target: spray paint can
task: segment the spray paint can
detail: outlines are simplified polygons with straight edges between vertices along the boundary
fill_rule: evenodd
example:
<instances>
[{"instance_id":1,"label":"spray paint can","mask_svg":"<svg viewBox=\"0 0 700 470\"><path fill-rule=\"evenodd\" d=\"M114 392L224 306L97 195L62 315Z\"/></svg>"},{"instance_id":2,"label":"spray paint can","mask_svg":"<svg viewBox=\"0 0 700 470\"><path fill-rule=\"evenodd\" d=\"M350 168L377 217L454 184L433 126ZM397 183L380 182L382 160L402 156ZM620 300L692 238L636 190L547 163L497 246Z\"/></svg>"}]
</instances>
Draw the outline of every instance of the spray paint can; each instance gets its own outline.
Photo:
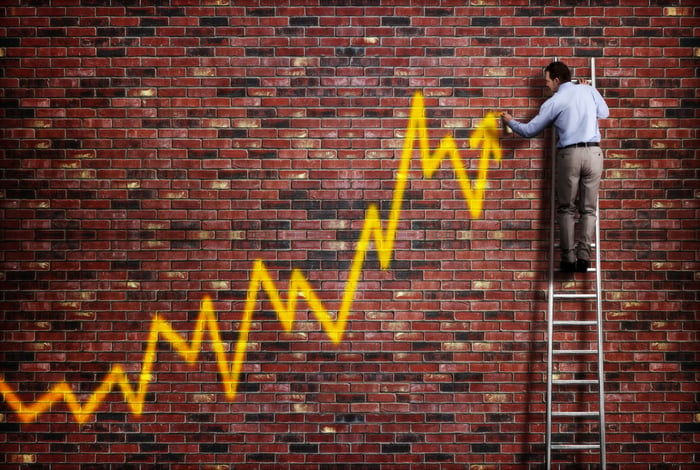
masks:
<instances>
[{"instance_id":1,"label":"spray paint can","mask_svg":"<svg viewBox=\"0 0 700 470\"><path fill-rule=\"evenodd\" d=\"M506 134L512 134L512 129L506 124L505 120L501 119L503 133ZM506 113L511 114L509 111L503 111Z\"/></svg>"}]
</instances>

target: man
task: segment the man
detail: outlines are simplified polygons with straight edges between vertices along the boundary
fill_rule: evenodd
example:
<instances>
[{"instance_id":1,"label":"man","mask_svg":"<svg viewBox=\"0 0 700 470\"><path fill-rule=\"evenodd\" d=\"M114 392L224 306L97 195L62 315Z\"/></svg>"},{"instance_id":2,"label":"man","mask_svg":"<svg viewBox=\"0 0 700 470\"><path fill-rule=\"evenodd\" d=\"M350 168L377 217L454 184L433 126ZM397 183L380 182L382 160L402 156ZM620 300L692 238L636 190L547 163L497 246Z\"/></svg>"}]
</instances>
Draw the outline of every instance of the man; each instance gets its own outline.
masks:
<instances>
[{"instance_id":1,"label":"man","mask_svg":"<svg viewBox=\"0 0 700 470\"><path fill-rule=\"evenodd\" d=\"M609 117L609 109L599 92L591 86L572 83L570 71L564 63L556 61L548 65L545 70L546 86L554 93L541 107L538 114L527 124L519 122L506 112L501 115L503 122L519 135L529 138L541 133L548 125L553 124L558 134L555 183L560 230L561 262L560 268L564 272L586 272L590 266L592 241L594 236L598 192L603 166L603 153L600 146L601 137L598 125L598 119ZM574 229L577 196L580 216L580 243L576 246Z\"/></svg>"}]
</instances>

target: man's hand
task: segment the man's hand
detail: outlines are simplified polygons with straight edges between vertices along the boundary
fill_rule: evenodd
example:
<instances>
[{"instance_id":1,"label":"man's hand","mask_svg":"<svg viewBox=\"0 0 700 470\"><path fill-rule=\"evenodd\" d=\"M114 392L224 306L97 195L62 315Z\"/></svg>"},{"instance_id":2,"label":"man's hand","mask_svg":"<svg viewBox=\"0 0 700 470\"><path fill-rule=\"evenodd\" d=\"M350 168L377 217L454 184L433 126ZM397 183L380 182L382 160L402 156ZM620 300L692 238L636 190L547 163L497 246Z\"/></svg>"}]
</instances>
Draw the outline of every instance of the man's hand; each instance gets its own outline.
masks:
<instances>
[{"instance_id":1,"label":"man's hand","mask_svg":"<svg viewBox=\"0 0 700 470\"><path fill-rule=\"evenodd\" d=\"M502 112L501 114L501 118L503 125L503 132L507 134L511 134L513 132L511 128L507 125L513 118L513 116L507 112Z\"/></svg>"}]
</instances>

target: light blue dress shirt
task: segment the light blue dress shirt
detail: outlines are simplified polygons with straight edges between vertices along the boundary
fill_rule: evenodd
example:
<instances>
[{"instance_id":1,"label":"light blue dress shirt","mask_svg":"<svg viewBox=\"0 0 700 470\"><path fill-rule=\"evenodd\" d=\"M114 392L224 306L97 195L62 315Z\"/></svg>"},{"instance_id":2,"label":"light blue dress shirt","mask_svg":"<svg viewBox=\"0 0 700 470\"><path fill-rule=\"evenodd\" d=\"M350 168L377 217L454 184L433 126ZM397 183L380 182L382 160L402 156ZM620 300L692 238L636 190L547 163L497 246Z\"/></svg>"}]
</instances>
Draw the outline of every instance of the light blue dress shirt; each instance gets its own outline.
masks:
<instances>
[{"instance_id":1,"label":"light blue dress shirt","mask_svg":"<svg viewBox=\"0 0 700 470\"><path fill-rule=\"evenodd\" d=\"M597 90L591 86L566 82L559 85L557 92L542 105L537 115L529 122L525 124L513 119L508 124L513 131L524 137L530 138L540 133L549 125L553 123L559 138L556 148L560 148L573 144L582 143L600 142L601 138L597 120L609 117L609 109L603 98Z\"/></svg>"}]
</instances>

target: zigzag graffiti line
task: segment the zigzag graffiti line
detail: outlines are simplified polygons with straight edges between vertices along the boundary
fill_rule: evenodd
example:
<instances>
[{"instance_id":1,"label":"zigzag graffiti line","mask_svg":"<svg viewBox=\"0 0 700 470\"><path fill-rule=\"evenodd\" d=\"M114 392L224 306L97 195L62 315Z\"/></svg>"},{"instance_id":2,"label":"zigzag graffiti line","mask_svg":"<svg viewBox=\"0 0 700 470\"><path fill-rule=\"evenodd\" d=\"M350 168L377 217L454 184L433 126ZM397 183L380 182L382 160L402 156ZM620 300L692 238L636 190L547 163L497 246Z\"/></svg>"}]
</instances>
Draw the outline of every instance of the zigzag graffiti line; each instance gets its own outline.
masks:
<instances>
[{"instance_id":1,"label":"zigzag graffiti line","mask_svg":"<svg viewBox=\"0 0 700 470\"><path fill-rule=\"evenodd\" d=\"M225 393L228 399L235 399L248 345L248 339L260 289L266 293L284 329L290 332L293 328L298 298L303 298L330 340L336 344L342 341L350 311L362 272L366 254L372 240L382 269L389 269L415 142L418 141L424 177L431 178L444 158L449 158L471 214L475 219L481 215L490 159L498 161L502 155L498 139L498 128L496 115L490 112L470 136L470 149L481 148L477 177L473 184L469 179L455 142L451 136L444 136L434 154L430 153L423 96L418 91L413 100L387 225L384 230L377 205L373 204L368 207L336 319L326 310L323 303L305 277L297 268L292 271L285 301L280 294L262 260L256 260L253 265L238 337L234 347L233 358L229 361L210 297L203 299L191 342L174 330L170 323L156 314L152 320L138 382L134 390L121 364L115 365L99 386L86 401L82 402L67 382L58 383L32 403L24 403L4 380L0 377L0 391L4 400L22 422L31 422L50 409L54 403L61 401L65 403L78 423L86 423L114 388L119 388L130 411L135 415L142 414L157 354L157 344L163 338L188 364L198 362L205 331L209 334Z\"/></svg>"}]
</instances>

